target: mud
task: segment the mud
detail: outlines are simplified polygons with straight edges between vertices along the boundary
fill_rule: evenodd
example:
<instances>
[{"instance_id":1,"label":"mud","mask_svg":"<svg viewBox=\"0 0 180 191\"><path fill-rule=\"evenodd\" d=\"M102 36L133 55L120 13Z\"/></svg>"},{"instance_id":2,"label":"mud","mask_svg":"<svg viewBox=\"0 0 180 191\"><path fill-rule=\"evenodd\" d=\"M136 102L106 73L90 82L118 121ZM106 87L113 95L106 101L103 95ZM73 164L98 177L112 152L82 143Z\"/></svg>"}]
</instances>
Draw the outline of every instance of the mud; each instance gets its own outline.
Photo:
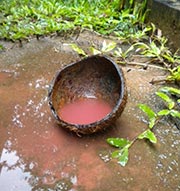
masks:
<instances>
[{"instance_id":1,"label":"mud","mask_svg":"<svg viewBox=\"0 0 180 191\"><path fill-rule=\"evenodd\" d=\"M28 191L31 190L38 191L49 190L90 191L117 191L121 190L134 191L156 191L180 191L180 185L179 179L180 175L180 133L173 123L169 124L163 120L154 130L159 142L154 146L145 141L138 141L130 150L129 162L126 167L119 166L115 160L111 160L110 153L113 149L106 142L107 137L122 137L132 139L146 128L146 118L142 112L137 108L137 104L142 103L148 104L156 110L160 107L158 98L154 95L159 86L148 83L154 78L165 75L164 71L151 68L146 70L136 67L123 67L127 85L128 93L128 103L121 117L117 120L116 124L103 132L92 135L80 137L59 127L56 123L49 108L48 103L47 96L49 85L56 72L64 65L78 60L81 58L66 44L75 41L85 47L88 47L90 43L100 44L103 38L89 32L81 34L77 37L68 39L56 38L43 38L38 41L33 39L28 43L24 43L23 47L18 47L18 45L4 44L8 50L0 53L0 134L0 186L3 191L18 190Z\"/></svg>"}]
</instances>

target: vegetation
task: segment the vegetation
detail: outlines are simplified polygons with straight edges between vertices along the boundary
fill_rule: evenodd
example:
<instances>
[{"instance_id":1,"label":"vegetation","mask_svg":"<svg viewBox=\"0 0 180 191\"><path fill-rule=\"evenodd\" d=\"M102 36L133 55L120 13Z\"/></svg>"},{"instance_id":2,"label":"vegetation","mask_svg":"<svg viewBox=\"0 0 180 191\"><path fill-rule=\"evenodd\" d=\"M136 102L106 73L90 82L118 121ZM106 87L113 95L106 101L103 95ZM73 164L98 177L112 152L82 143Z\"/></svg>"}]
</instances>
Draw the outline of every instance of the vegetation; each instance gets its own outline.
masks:
<instances>
[{"instance_id":1,"label":"vegetation","mask_svg":"<svg viewBox=\"0 0 180 191\"><path fill-rule=\"evenodd\" d=\"M180 117L180 115L179 106L177 106L180 102L180 90L176 88L170 87L163 87L157 92L156 93L164 102L166 106L166 108L161 110L156 113L151 108L144 104L139 104L139 108L147 115L149 123L148 124L148 128L132 140L131 141L127 139L121 138L109 138L107 139L107 143L119 149L116 150L111 153L112 158L117 158L118 162L121 166L125 166L127 164L129 156L129 148L138 140L145 139L149 140L153 144L157 142L157 139L155 135L152 130L162 117L165 117L170 116L174 118L172 119L175 119L177 123L177 127L179 127ZM172 95L177 96L175 100L171 99Z\"/></svg>"},{"instance_id":2,"label":"vegetation","mask_svg":"<svg viewBox=\"0 0 180 191\"><path fill-rule=\"evenodd\" d=\"M89 47L92 54L108 54L118 61L121 64L135 64L131 62L133 56L142 56L148 60L147 63L138 63L139 65L148 67L149 66L155 66L159 65L159 68L166 70L168 74L166 78L159 81L152 81L152 83L167 82L171 82L172 86L159 88L161 89L155 93L163 101L165 106L166 107L156 112L151 109L150 107L145 104L139 104L138 107L147 115L149 123L148 124L148 128L145 130L132 140L130 140L123 138L108 138L107 143L114 147L119 148L112 152L111 157L116 158L121 166L125 166L127 164L129 156L129 150L134 143L138 140L147 139L153 144L157 142L157 138L153 132L153 130L162 117L173 119L177 127L180 128L180 92L179 88L171 87L180 83L180 57L177 50L174 54L171 52L167 45L167 40L165 37L156 35L155 32L157 30L152 23L151 30L149 30L149 26L147 31L151 31L151 35L139 40L139 42L132 43L124 52L119 45L115 42L107 43L104 41L100 50L93 46ZM72 48L80 55L85 56L89 55L83 50L75 44L71 44Z\"/></svg>"},{"instance_id":3,"label":"vegetation","mask_svg":"<svg viewBox=\"0 0 180 191\"><path fill-rule=\"evenodd\" d=\"M157 139L155 135L152 130L160 120L163 116L164 117L170 116L174 121L178 129L180 128L180 92L179 88L175 88L174 85L179 85L180 81L180 56L178 55L179 49L173 54L167 46L167 38L155 35L154 34L155 28L153 25L153 32L151 36L147 38L145 42L140 41L134 44L124 53L119 54L121 57L122 63L127 63L126 58L128 57L128 53L135 48L135 52L137 52L144 57L149 58L149 61L145 64L156 64L160 65L170 73L165 79L158 81L152 81L152 83L165 82L169 82L173 83L170 87L165 87L159 88L161 89L155 93L165 104L165 108L155 113L151 108L144 104L139 104L139 108L148 116L149 121L148 125L148 129L147 129L141 133L131 141L123 138L108 138L107 143L119 149L114 151L111 153L112 158L117 158L118 162L121 166L125 166L128 161L129 149L137 140L144 139L148 139L152 143L156 143Z\"/></svg>"},{"instance_id":4,"label":"vegetation","mask_svg":"<svg viewBox=\"0 0 180 191\"><path fill-rule=\"evenodd\" d=\"M69 31L75 30L79 27L97 31L98 32L105 35L115 33L120 36L124 37L128 36L135 35L139 29L137 25L134 24L139 23L144 21L143 16L142 16L145 5L140 7L138 3L134 9L134 14L130 8L119 12L120 7L125 7L125 1L119 3L119 0L112 1L104 0L91 1L91 0L48 0L5 0L0 5L0 19L0 39L14 40L12 41L26 39L33 35L40 36L54 33L58 34ZM129 7L131 7L134 1L130 1Z\"/></svg>"}]
</instances>

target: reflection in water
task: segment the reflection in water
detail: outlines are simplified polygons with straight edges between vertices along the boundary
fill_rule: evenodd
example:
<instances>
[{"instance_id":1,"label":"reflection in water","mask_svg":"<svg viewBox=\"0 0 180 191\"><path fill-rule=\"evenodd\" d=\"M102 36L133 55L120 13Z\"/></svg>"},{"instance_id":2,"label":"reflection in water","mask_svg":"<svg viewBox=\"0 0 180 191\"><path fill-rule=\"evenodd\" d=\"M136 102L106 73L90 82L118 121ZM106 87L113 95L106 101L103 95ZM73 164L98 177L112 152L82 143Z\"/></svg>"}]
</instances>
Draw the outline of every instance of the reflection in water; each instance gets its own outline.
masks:
<instances>
[{"instance_id":1,"label":"reflection in water","mask_svg":"<svg viewBox=\"0 0 180 191\"><path fill-rule=\"evenodd\" d=\"M47 95L48 81L43 78L39 78L36 80L28 83L28 88L26 82L22 84L18 88L23 90L23 96L25 100L19 97L12 99L15 103L11 108L13 110L10 116L10 121L7 128L2 128L0 130L8 134L7 140L1 152L0 167L0 188L4 191L18 190L22 191L37 190L51 190L71 190L75 189L78 179L76 175L76 158L70 156L72 152L67 149L67 153L64 152L62 148L69 144L69 140L64 137L59 131L59 127L54 127L53 121L51 117L48 105ZM16 89L16 84L14 84L14 88ZM2 127L4 126L2 121ZM13 86L11 88L13 91Z\"/></svg>"},{"instance_id":2,"label":"reflection in water","mask_svg":"<svg viewBox=\"0 0 180 191\"><path fill-rule=\"evenodd\" d=\"M31 186L29 183L31 176L29 172L25 172L25 167L22 162L20 158L17 154L16 151L10 151L5 148L4 148L1 155L0 163L1 167L0 176L0 182L1 188L3 191L20 190L24 190L28 191L31 190Z\"/></svg>"}]
</instances>

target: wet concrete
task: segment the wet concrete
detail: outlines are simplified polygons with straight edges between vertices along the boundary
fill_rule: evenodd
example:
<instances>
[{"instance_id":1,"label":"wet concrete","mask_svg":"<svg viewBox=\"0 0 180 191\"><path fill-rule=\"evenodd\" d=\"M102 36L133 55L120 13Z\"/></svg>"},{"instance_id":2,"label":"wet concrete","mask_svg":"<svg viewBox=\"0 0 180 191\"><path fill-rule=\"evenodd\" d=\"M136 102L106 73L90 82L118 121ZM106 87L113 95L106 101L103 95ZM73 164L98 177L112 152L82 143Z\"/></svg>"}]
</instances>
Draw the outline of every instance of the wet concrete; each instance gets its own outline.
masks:
<instances>
[{"instance_id":1,"label":"wet concrete","mask_svg":"<svg viewBox=\"0 0 180 191\"><path fill-rule=\"evenodd\" d=\"M146 128L146 119L142 112L137 108L137 103L146 103L156 109L160 106L154 93L158 87L149 83L153 78L165 75L164 71L151 68L145 70L135 67L123 67L124 72L127 82L128 96L128 103L121 117L117 120L116 124L103 132L92 135L80 137L59 127L56 123L52 115L48 105L47 94L49 85L56 72L64 65L80 59L77 54L67 47L67 43L76 39L63 40L60 38L44 38L39 41L35 40L25 44L21 47L15 46L11 48L12 44L5 44L8 50L0 53L0 114L1 118L0 123L0 187L3 191L17 190L30 191L28 190L41 191L45 190L76 191L142 191L146 190L149 191L180 191L180 183L179 179L180 175L180 132L173 124L162 121L154 130L159 142L155 145L151 145L144 141L137 141L130 150L129 162L126 167L119 166L115 160L111 160L110 153L113 149L106 142L106 138L111 137L122 137L132 139ZM82 33L76 41L83 46L87 47L89 43L101 43L103 39L95 35ZM86 42L87 37L90 39Z\"/></svg>"},{"instance_id":2,"label":"wet concrete","mask_svg":"<svg viewBox=\"0 0 180 191\"><path fill-rule=\"evenodd\" d=\"M163 35L165 35L169 40L169 44L172 48L176 50L179 49L180 41L180 1L178 0L149 0L148 3L148 7L150 10L149 15L147 20L150 22L153 22L159 28L163 31Z\"/></svg>"}]
</instances>

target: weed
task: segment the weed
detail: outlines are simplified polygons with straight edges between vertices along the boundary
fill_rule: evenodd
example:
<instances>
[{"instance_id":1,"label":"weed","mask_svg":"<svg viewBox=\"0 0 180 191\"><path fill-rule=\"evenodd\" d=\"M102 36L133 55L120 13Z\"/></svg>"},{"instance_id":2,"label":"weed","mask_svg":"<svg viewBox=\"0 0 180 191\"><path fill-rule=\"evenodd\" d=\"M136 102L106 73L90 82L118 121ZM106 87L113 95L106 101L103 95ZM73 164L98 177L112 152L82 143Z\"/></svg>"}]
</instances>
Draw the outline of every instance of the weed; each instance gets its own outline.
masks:
<instances>
[{"instance_id":1,"label":"weed","mask_svg":"<svg viewBox=\"0 0 180 191\"><path fill-rule=\"evenodd\" d=\"M114 147L119 148L111 153L112 158L116 158L121 166L125 166L128 161L129 149L137 140L144 139L148 139L152 143L156 143L157 139L155 135L152 130L162 117L170 116L174 121L178 129L180 129L180 106L179 108L180 100L180 91L178 88L170 87L163 87L155 94L165 103L165 107L156 113L148 106L144 104L139 104L139 108L148 116L148 128L137 136L132 140L128 140L123 138L108 138L107 143ZM164 37L154 35L155 28L152 24L152 32L153 32L152 36L148 38L149 43L142 42L138 42L134 44L130 47L130 51L134 46L135 51L140 53L142 56L151 58L149 63L156 63L163 65L170 74L166 77L165 81L175 82L179 84L180 80L180 57L177 50L174 55L166 45L167 39ZM125 59L127 54L123 55L121 51L118 52L121 54L117 54Z\"/></svg>"},{"instance_id":2,"label":"weed","mask_svg":"<svg viewBox=\"0 0 180 191\"><path fill-rule=\"evenodd\" d=\"M106 54L112 51L116 48L117 44L116 43L112 41L113 42L108 43L104 40L100 49L97 48L93 45L89 47L89 49L92 54L93 55L102 54ZM71 48L81 56L88 56L87 52L86 54L85 52L82 48L75 44L70 44Z\"/></svg>"},{"instance_id":3,"label":"weed","mask_svg":"<svg viewBox=\"0 0 180 191\"><path fill-rule=\"evenodd\" d=\"M4 48L4 46L0 44L0 50L3 50Z\"/></svg>"},{"instance_id":4,"label":"weed","mask_svg":"<svg viewBox=\"0 0 180 191\"><path fill-rule=\"evenodd\" d=\"M107 143L119 149L114 151L111 153L112 158L116 158L121 166L125 166L126 165L128 161L129 149L137 140L145 139L149 140L153 144L157 142L157 139L155 135L152 130L162 117L169 116L176 120L175 121L175 122L178 128L180 128L179 126L180 122L180 113L179 109L180 97L180 90L176 88L170 87L162 87L158 92L157 90L156 95L159 96L164 103L166 107L157 112L157 113L153 111L150 107L145 104L139 104L138 107L147 115L148 119L148 128L137 136L132 140L130 140L122 138L109 138L107 139ZM172 99L172 95L176 96L176 99Z\"/></svg>"},{"instance_id":5,"label":"weed","mask_svg":"<svg viewBox=\"0 0 180 191\"><path fill-rule=\"evenodd\" d=\"M146 113L149 119L149 122L148 129L147 129L141 133L132 140L130 140L122 138L109 138L107 139L107 143L119 149L114 151L113 151L111 155L112 158L116 158L121 166L125 166L127 164L129 156L129 148L138 140L144 139L148 139L151 143L156 143L157 141L157 139L155 135L152 130L155 124L157 114L150 108L147 105L141 104L140 103L139 108Z\"/></svg>"},{"instance_id":6,"label":"weed","mask_svg":"<svg viewBox=\"0 0 180 191\"><path fill-rule=\"evenodd\" d=\"M180 65L178 65L178 66L174 68L171 70L169 71L171 72L170 75L165 79L168 81L172 81L178 83L180 82Z\"/></svg>"},{"instance_id":7,"label":"weed","mask_svg":"<svg viewBox=\"0 0 180 191\"><path fill-rule=\"evenodd\" d=\"M111 34L115 32L119 31L118 35L122 34L124 37L130 34L134 35L138 29L135 24L142 22L143 17L142 14L142 10L138 12L139 9L134 7L134 14L138 14L138 16L133 15L133 11L132 6L133 1L131 1L130 6L124 10L120 11L117 8L117 3L120 1L97 0L99 1L75 0L70 0L66 1L60 0L51 0L47 1L45 0L39 1L31 0L8 0L2 2L0 6L1 13L0 14L1 21L0 22L0 38L3 39L13 40L14 41L20 39L25 39L30 36L35 35L39 36L53 33L66 32L75 29L78 25L82 28L87 28L98 32L105 35Z\"/></svg>"}]
</instances>

